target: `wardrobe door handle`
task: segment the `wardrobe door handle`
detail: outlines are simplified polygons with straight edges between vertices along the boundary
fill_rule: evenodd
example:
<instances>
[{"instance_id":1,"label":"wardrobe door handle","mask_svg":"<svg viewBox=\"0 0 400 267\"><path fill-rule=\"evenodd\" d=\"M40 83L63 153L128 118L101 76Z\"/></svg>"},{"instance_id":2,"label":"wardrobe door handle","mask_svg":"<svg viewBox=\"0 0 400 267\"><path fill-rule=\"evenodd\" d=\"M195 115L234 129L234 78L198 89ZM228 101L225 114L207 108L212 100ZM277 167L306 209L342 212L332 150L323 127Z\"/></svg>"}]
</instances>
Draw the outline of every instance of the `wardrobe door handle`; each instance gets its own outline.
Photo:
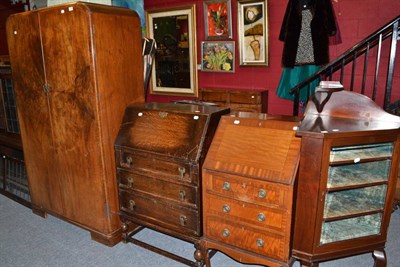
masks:
<instances>
[{"instance_id":1,"label":"wardrobe door handle","mask_svg":"<svg viewBox=\"0 0 400 267\"><path fill-rule=\"evenodd\" d=\"M46 83L46 84L43 85L43 89L44 93L49 93L50 89L51 89L50 85Z\"/></svg>"}]
</instances>

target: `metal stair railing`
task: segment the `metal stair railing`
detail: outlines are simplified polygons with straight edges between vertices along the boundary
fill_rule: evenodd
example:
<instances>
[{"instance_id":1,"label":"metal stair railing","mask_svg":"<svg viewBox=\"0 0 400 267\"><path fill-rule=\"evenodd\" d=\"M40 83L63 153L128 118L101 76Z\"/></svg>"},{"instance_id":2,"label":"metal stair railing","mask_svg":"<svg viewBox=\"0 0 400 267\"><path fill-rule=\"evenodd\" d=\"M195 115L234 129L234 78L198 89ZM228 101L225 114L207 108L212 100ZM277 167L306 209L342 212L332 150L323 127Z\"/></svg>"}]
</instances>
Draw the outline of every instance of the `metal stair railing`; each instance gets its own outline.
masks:
<instances>
[{"instance_id":1,"label":"metal stair railing","mask_svg":"<svg viewBox=\"0 0 400 267\"><path fill-rule=\"evenodd\" d=\"M331 80L340 69L339 80L344 86L344 88L351 91L355 90L354 85L357 72L357 63L362 60L357 61L363 54L364 64L362 70L362 76L361 87L359 93L366 94L367 82L367 73L370 61L373 56L372 48L376 48L374 80L370 97L373 101L376 101L377 93L379 86L380 71L382 72L381 66L383 41L388 40L389 44L388 66L386 70L386 82L384 86L385 90L384 95L383 109L387 110L391 103L393 77L395 65L397 42L400 38L400 16L399 16L366 38L331 62L324 66L317 72L300 83L291 89L289 93L295 95L293 106L293 116L299 116L299 96L301 90L308 90L308 96L310 96L311 89L316 89L310 87L312 82L316 80ZM345 75L345 66L352 62L350 80L349 85L343 83Z\"/></svg>"}]
</instances>

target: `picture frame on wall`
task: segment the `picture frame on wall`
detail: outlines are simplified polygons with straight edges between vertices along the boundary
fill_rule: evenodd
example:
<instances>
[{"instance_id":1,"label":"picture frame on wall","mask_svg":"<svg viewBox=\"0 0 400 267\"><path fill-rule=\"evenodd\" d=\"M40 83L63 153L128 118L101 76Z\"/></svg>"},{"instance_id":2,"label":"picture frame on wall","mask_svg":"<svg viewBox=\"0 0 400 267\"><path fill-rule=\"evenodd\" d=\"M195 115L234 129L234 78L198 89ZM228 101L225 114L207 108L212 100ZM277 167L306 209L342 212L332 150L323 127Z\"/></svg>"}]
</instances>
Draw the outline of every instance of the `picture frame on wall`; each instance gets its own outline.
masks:
<instances>
[{"instance_id":1,"label":"picture frame on wall","mask_svg":"<svg viewBox=\"0 0 400 267\"><path fill-rule=\"evenodd\" d=\"M204 10L205 32L205 37L207 40L220 39L232 39L232 27L231 4L231 0L205 0L204 3Z\"/></svg>"},{"instance_id":2,"label":"picture frame on wall","mask_svg":"<svg viewBox=\"0 0 400 267\"><path fill-rule=\"evenodd\" d=\"M202 65L202 71L217 72L234 73L235 69L235 41L206 41L201 43L201 47L202 57L201 61Z\"/></svg>"},{"instance_id":3,"label":"picture frame on wall","mask_svg":"<svg viewBox=\"0 0 400 267\"><path fill-rule=\"evenodd\" d=\"M239 54L239 62L241 66L268 66L268 49L269 45L268 40L268 15L267 0L238 0L237 4L238 16L238 32Z\"/></svg>"}]
</instances>

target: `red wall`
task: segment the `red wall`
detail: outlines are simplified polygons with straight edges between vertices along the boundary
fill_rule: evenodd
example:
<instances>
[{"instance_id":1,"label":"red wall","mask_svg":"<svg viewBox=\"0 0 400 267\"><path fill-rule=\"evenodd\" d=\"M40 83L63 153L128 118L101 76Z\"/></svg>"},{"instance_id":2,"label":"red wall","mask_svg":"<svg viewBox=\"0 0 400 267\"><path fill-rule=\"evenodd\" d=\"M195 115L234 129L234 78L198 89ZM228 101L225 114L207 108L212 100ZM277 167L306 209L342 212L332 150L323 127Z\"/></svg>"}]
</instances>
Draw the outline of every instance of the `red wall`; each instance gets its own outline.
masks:
<instances>
[{"instance_id":1,"label":"red wall","mask_svg":"<svg viewBox=\"0 0 400 267\"><path fill-rule=\"evenodd\" d=\"M10 1L0 0L1 1L0 6L0 55L8 55L8 48L6 40L6 21L9 15L15 13L24 11L24 4L19 4L13 5L12 6Z\"/></svg>"},{"instance_id":2,"label":"red wall","mask_svg":"<svg viewBox=\"0 0 400 267\"><path fill-rule=\"evenodd\" d=\"M269 30L269 67L240 67L237 59L235 66L235 73L215 73L198 71L198 87L242 88L245 89L269 89L269 113L274 114L292 114L292 101L284 100L276 96L275 91L280 79L281 71L282 73L281 59L283 44L278 40L278 36L287 2L286 0L268 0ZM339 45L331 46L331 60L347 50L388 22L400 15L400 7L399 0L332 0L341 32L343 42ZM201 57L200 52L201 42L205 41L204 26L203 1L199 0L183 1L185 0L144 0L144 4L145 10L158 7L172 7L196 3L197 37L197 63L201 62ZM393 89L396 98L400 100L400 56L400 48L397 51L397 69L395 69L395 81ZM237 0L231 0L232 8L233 39L236 43L237 50ZM180 99L183 97L177 97L153 95L148 95L147 101L157 101L161 102ZM392 102L397 99L392 98Z\"/></svg>"}]
</instances>

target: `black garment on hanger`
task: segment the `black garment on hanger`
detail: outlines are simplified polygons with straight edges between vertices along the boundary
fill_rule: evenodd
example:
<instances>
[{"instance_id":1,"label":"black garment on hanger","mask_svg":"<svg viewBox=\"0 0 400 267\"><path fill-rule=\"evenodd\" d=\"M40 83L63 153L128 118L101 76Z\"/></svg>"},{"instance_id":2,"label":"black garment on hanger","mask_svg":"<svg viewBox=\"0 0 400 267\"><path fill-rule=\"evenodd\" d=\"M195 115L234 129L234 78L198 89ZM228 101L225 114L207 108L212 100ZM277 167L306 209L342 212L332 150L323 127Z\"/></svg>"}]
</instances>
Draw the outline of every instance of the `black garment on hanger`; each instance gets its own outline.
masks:
<instances>
[{"instance_id":1,"label":"black garment on hanger","mask_svg":"<svg viewBox=\"0 0 400 267\"><path fill-rule=\"evenodd\" d=\"M282 66L289 68L293 68L295 65L296 55L298 47L302 21L302 11L305 4L309 10L310 9L313 16L311 23L311 31L315 64L319 66L323 65L329 62L329 36L335 35L337 29L331 0L289 0L285 13L282 25L280 32L279 39L284 42L284 46L282 58Z\"/></svg>"}]
</instances>

